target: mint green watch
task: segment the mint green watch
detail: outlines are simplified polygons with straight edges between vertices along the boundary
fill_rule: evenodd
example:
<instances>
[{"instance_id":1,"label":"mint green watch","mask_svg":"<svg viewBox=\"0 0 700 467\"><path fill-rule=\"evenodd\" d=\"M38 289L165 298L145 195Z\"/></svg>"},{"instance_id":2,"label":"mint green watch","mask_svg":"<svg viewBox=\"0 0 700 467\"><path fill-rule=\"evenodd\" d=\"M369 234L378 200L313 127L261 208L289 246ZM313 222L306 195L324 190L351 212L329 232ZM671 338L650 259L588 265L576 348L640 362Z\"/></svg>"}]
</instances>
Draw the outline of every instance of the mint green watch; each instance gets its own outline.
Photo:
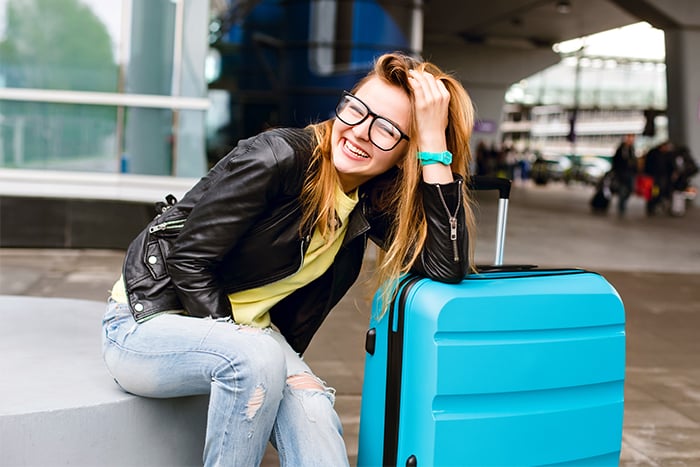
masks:
<instances>
[{"instance_id":1,"label":"mint green watch","mask_svg":"<svg viewBox=\"0 0 700 467\"><path fill-rule=\"evenodd\" d=\"M427 152L419 151L418 154L418 158L423 166L439 163L445 165L450 165L452 161L452 154L450 151L436 152Z\"/></svg>"}]
</instances>

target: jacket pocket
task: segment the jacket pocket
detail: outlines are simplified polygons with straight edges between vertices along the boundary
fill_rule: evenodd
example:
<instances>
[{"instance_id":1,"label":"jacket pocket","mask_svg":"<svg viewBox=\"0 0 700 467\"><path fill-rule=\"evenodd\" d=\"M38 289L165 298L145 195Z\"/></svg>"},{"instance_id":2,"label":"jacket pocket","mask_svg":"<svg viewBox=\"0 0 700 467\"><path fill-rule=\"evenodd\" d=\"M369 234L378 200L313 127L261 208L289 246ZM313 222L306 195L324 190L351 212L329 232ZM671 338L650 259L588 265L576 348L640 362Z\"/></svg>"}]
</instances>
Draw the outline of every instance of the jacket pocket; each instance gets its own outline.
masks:
<instances>
[{"instance_id":1,"label":"jacket pocket","mask_svg":"<svg viewBox=\"0 0 700 467\"><path fill-rule=\"evenodd\" d=\"M188 218L179 216L166 220L162 217L158 215L147 229L147 242L143 252L142 260L152 277L157 280L165 278L167 274L166 260L171 249L172 243L179 234Z\"/></svg>"},{"instance_id":2,"label":"jacket pocket","mask_svg":"<svg viewBox=\"0 0 700 467\"><path fill-rule=\"evenodd\" d=\"M165 261L167 248L162 248L167 245L161 245L161 241L154 239L149 242L145 247L143 261L153 278L157 280L163 278L167 275L167 271Z\"/></svg>"}]
</instances>

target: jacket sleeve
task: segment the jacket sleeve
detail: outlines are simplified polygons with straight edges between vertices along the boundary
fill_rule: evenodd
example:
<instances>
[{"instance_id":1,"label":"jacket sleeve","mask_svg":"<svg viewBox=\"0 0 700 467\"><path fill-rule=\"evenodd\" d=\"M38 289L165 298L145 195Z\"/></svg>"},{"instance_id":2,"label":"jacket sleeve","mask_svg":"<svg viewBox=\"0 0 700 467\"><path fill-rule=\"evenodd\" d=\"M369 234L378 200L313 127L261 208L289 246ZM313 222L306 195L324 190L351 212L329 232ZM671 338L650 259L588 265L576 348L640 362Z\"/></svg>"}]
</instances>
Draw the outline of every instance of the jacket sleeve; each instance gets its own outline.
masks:
<instances>
[{"instance_id":1,"label":"jacket sleeve","mask_svg":"<svg viewBox=\"0 0 700 467\"><path fill-rule=\"evenodd\" d=\"M455 181L448 184L429 184L421 181L421 188L427 224L427 237L423 248L411 271L437 281L449 283L456 283L461 281L467 273L469 268L468 247L468 238L466 226L466 216L463 203L463 179L456 177Z\"/></svg>"},{"instance_id":2,"label":"jacket sleeve","mask_svg":"<svg viewBox=\"0 0 700 467\"><path fill-rule=\"evenodd\" d=\"M274 198L281 185L280 172L275 154L267 138L260 136L240 144L210 173L210 183L205 192L195 204L167 259L168 271L178 296L188 313L194 316L228 317L232 313L227 296L216 279L215 270L225 255L232 249Z\"/></svg>"}]
</instances>

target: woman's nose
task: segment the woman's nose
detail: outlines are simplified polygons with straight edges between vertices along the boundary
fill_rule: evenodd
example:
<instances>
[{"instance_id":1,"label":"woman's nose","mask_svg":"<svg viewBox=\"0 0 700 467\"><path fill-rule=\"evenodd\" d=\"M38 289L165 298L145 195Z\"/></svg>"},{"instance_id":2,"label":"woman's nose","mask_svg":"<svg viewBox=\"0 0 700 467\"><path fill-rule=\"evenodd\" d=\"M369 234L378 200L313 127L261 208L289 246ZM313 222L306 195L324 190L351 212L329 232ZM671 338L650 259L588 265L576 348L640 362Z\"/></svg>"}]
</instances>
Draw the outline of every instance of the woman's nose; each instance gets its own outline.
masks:
<instances>
[{"instance_id":1,"label":"woman's nose","mask_svg":"<svg viewBox=\"0 0 700 467\"><path fill-rule=\"evenodd\" d=\"M364 140L369 141L370 139L369 134L372 118L368 118L358 125L353 126L352 130L355 136Z\"/></svg>"}]
</instances>

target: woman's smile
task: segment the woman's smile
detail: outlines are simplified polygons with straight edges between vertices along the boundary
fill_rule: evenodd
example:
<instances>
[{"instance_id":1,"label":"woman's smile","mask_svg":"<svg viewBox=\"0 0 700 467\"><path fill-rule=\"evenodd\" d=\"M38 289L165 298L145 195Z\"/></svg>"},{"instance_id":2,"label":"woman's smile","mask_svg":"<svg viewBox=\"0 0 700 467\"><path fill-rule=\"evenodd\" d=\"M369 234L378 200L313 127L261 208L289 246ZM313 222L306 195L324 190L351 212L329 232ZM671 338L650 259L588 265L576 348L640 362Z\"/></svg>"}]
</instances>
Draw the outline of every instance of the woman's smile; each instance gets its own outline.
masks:
<instances>
[{"instance_id":1,"label":"woman's smile","mask_svg":"<svg viewBox=\"0 0 700 467\"><path fill-rule=\"evenodd\" d=\"M351 156L354 156L361 159L369 159L370 155L366 152L352 143L345 137L343 147L346 153L347 153Z\"/></svg>"}]
</instances>

